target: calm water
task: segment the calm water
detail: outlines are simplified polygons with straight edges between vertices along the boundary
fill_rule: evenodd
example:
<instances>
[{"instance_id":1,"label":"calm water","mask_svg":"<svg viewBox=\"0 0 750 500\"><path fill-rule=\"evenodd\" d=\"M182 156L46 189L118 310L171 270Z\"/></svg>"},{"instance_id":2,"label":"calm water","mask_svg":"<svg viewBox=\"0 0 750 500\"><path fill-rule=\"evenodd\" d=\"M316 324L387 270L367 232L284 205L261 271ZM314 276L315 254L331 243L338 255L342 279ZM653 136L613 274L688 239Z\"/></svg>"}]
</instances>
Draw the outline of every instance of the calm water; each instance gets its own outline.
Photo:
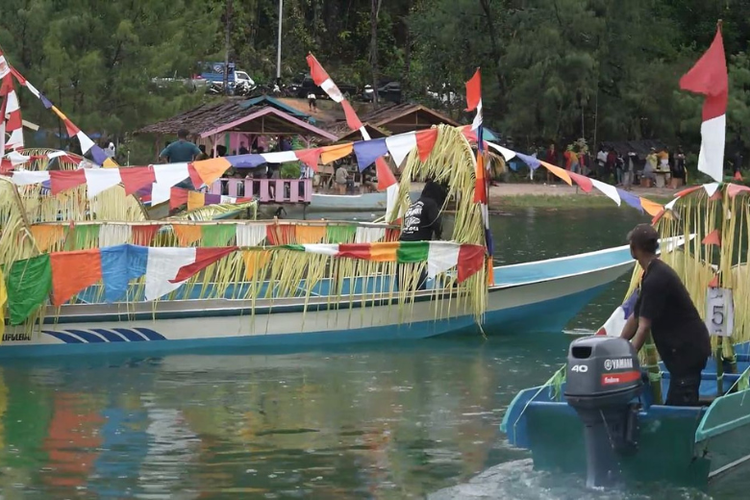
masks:
<instances>
[{"instance_id":1,"label":"calm water","mask_svg":"<svg viewBox=\"0 0 750 500\"><path fill-rule=\"evenodd\" d=\"M158 499L239 498L388 499L411 498L454 499L496 498L545 499L568 498L709 498L697 491L640 489L591 494L577 478L556 477L534 472L526 453L510 449L498 429L504 410L519 389L543 382L562 361L569 337L561 335L511 336L455 340L441 339L400 344L347 347L292 354L261 355L250 352L220 355L21 362L0 364L0 489L3 498L141 498ZM584 211L525 211L493 217L499 262L508 263L597 249L622 243L627 230L642 220L634 210L596 210ZM626 287L624 279L582 312L568 328L597 328L620 300Z\"/></svg>"}]
</instances>

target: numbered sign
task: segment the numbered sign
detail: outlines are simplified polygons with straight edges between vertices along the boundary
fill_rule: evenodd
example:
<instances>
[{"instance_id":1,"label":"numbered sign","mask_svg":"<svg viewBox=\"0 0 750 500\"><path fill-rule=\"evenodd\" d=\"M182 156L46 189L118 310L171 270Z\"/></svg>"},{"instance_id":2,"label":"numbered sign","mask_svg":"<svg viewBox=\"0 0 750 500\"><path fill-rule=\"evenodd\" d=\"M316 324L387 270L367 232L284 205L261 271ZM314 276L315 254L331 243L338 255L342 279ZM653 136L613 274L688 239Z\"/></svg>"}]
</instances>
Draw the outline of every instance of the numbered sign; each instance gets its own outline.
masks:
<instances>
[{"instance_id":1,"label":"numbered sign","mask_svg":"<svg viewBox=\"0 0 750 500\"><path fill-rule=\"evenodd\" d=\"M731 289L715 288L709 288L707 292L705 322L710 335L724 337L731 337L734 325L734 318L733 297Z\"/></svg>"}]
</instances>

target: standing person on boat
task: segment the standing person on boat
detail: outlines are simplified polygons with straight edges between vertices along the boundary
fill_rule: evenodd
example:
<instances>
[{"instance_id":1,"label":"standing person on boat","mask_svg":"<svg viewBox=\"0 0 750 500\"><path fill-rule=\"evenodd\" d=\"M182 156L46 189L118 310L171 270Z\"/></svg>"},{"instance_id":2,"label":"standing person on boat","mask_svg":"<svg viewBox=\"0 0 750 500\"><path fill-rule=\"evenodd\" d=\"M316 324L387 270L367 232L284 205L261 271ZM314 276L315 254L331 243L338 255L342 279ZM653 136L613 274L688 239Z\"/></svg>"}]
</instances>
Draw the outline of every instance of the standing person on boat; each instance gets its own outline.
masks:
<instances>
[{"instance_id":1,"label":"standing person on boat","mask_svg":"<svg viewBox=\"0 0 750 500\"><path fill-rule=\"evenodd\" d=\"M650 331L658 352L670 374L670 381L666 404L676 406L697 406L699 402L699 390L701 374L711 353L709 334L683 283L673 269L656 257L659 237L656 230L648 224L639 224L628 235L631 254L645 271L642 278L638 297L633 313L628 319L620 337L631 340L637 351L645 344Z\"/></svg>"},{"instance_id":2,"label":"standing person on boat","mask_svg":"<svg viewBox=\"0 0 750 500\"><path fill-rule=\"evenodd\" d=\"M419 199L410 205L403 216L403 226L399 240L403 242L408 242L438 240L442 238L442 224L441 211L446 199L446 191L440 184L428 179ZM422 272L417 285L417 291L425 288L427 277L426 267ZM400 274L397 267L397 281L401 287Z\"/></svg>"},{"instance_id":3,"label":"standing person on boat","mask_svg":"<svg viewBox=\"0 0 750 500\"><path fill-rule=\"evenodd\" d=\"M178 130L178 140L167 145L161 152L159 157L166 162L171 163L181 163L190 162L201 153L200 149L192 142L188 141L189 131L185 129Z\"/></svg>"},{"instance_id":4,"label":"standing person on boat","mask_svg":"<svg viewBox=\"0 0 750 500\"><path fill-rule=\"evenodd\" d=\"M192 162L197 156L201 154L201 150L192 142L188 141L189 131L181 128L178 132L178 140L167 145L161 152L159 156L161 160L167 163L183 163ZM176 184L176 187L187 189L197 189L188 177Z\"/></svg>"}]
</instances>

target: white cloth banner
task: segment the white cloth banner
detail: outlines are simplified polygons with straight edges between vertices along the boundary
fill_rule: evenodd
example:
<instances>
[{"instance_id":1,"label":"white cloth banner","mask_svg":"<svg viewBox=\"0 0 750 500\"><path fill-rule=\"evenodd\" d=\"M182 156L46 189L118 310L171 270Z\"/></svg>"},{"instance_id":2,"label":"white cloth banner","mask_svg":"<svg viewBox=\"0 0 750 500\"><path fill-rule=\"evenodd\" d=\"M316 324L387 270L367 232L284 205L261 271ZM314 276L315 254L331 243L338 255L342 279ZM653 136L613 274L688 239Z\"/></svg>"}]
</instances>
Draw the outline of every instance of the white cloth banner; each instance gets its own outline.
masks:
<instances>
[{"instance_id":1,"label":"white cloth banner","mask_svg":"<svg viewBox=\"0 0 750 500\"><path fill-rule=\"evenodd\" d=\"M106 247L129 243L132 231L131 226L123 224L106 224L106 223L101 226L99 235L100 247Z\"/></svg>"},{"instance_id":2,"label":"white cloth banner","mask_svg":"<svg viewBox=\"0 0 750 500\"><path fill-rule=\"evenodd\" d=\"M458 264L458 260L460 248L459 244L453 242L437 241L432 241L429 245L427 270L429 278L433 278L438 274L442 273L454 267Z\"/></svg>"},{"instance_id":3,"label":"white cloth banner","mask_svg":"<svg viewBox=\"0 0 750 500\"><path fill-rule=\"evenodd\" d=\"M718 182L723 182L723 167L726 133L726 115L722 115L708 120L702 123L701 128L702 141L699 156L698 167L699 171L703 172Z\"/></svg>"},{"instance_id":4,"label":"white cloth banner","mask_svg":"<svg viewBox=\"0 0 750 500\"><path fill-rule=\"evenodd\" d=\"M104 191L122 182L120 172L118 168L109 168L105 169L99 168L95 169L91 168L85 168L84 171L86 179L88 198L90 199Z\"/></svg>"},{"instance_id":5,"label":"white cloth banner","mask_svg":"<svg viewBox=\"0 0 750 500\"><path fill-rule=\"evenodd\" d=\"M248 224L244 225L238 225L236 228L236 237L237 245L241 247L248 247L257 246L266 238L267 234L266 225L260 224Z\"/></svg>"},{"instance_id":6,"label":"white cloth banner","mask_svg":"<svg viewBox=\"0 0 750 500\"><path fill-rule=\"evenodd\" d=\"M388 137L385 139L386 146L393 160L398 169L411 151L417 147L416 132L409 132L411 133L400 134Z\"/></svg>"},{"instance_id":7,"label":"white cloth banner","mask_svg":"<svg viewBox=\"0 0 750 500\"><path fill-rule=\"evenodd\" d=\"M185 282L175 283L170 283L170 280L174 279L181 267L195 263L196 257L196 247L180 248L152 248L148 249L148 254L145 285L145 294L146 300L154 300L180 287Z\"/></svg>"}]
</instances>

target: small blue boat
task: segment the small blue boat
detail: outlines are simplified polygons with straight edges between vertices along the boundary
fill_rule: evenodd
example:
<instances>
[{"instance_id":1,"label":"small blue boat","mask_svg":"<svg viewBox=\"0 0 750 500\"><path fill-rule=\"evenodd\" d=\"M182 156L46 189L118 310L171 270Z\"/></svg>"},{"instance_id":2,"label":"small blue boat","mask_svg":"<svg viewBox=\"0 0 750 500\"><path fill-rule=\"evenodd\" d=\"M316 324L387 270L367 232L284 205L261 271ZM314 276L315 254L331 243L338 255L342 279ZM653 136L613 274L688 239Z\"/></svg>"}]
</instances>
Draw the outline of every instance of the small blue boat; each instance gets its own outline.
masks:
<instances>
[{"instance_id":1,"label":"small blue boat","mask_svg":"<svg viewBox=\"0 0 750 500\"><path fill-rule=\"evenodd\" d=\"M750 461L750 444L745 440L750 424L750 344L735 345L738 373L723 373L722 394L717 398L717 365L712 359L703 371L700 389L701 407L678 407L653 404L651 387L646 376L642 377L636 362L604 360L596 371L595 364L585 363L570 355L567 367L563 367L544 385L523 390L514 399L505 414L501 427L511 445L531 451L535 469L566 473L587 474L587 484L601 487L602 469L608 461L607 455L614 451L614 462L609 473L615 472L619 482L666 482L674 484L702 488ZM594 371L594 378L588 381L596 384L601 372L601 391L597 396L615 398L622 383L625 413L619 413L625 420L618 422L614 413L601 413L604 445L594 443L596 431L591 419L580 406L582 400L577 389L570 388L571 378L585 377ZM661 390L666 395L670 379L669 373L661 366ZM618 338L595 337L593 343L608 342L628 342ZM630 389L636 389L640 394L632 399ZM628 356L617 355L616 360L627 360ZM582 401L588 405L598 397ZM591 337L582 341L591 344Z\"/></svg>"}]
</instances>

